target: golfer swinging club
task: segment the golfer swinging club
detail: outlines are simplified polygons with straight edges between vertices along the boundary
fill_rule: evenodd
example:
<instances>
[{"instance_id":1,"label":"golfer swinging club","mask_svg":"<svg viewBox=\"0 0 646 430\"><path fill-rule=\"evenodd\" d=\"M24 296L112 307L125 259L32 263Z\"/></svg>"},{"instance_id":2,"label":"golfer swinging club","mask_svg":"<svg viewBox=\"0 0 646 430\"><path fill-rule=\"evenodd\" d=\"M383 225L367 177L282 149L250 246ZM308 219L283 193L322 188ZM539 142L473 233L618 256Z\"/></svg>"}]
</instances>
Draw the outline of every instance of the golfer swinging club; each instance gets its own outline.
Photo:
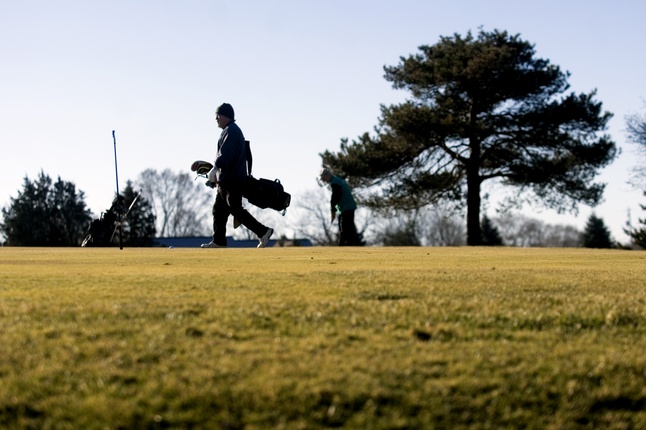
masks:
<instances>
[{"instance_id":1,"label":"golfer swinging club","mask_svg":"<svg viewBox=\"0 0 646 430\"><path fill-rule=\"evenodd\" d=\"M217 186L217 193L213 208L213 238L210 243L202 244L201 248L222 248L227 246L226 235L226 224L230 215L255 234L259 240L258 248L266 247L274 230L262 224L243 208L242 203L243 192L247 179L247 160L245 139L241 130L235 122L233 107L229 103L224 103L217 108L215 117L218 125L222 130L217 146L217 155L212 169L209 173L207 185L211 187Z\"/></svg>"},{"instance_id":2,"label":"golfer swinging club","mask_svg":"<svg viewBox=\"0 0 646 430\"><path fill-rule=\"evenodd\" d=\"M331 221L333 222L338 211L339 237L339 246L361 246L354 221L355 210L357 206L351 191L350 187L345 180L335 175L327 168L323 168L320 173L319 180L330 185L332 192L330 203L331 213Z\"/></svg>"}]
</instances>

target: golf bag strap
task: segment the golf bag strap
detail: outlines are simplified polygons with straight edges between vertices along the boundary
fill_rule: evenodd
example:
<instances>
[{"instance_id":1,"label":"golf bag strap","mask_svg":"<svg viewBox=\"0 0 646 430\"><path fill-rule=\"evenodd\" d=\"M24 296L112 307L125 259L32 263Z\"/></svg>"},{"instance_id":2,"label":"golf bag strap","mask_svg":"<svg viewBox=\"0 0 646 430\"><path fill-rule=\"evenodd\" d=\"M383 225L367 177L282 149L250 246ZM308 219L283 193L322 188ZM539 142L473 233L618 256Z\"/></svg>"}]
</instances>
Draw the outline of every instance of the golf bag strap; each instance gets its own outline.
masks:
<instances>
[{"instance_id":1,"label":"golf bag strap","mask_svg":"<svg viewBox=\"0 0 646 430\"><path fill-rule=\"evenodd\" d=\"M250 141L246 140L245 140L247 167L248 175L251 176L252 172L252 155L250 147Z\"/></svg>"}]
</instances>

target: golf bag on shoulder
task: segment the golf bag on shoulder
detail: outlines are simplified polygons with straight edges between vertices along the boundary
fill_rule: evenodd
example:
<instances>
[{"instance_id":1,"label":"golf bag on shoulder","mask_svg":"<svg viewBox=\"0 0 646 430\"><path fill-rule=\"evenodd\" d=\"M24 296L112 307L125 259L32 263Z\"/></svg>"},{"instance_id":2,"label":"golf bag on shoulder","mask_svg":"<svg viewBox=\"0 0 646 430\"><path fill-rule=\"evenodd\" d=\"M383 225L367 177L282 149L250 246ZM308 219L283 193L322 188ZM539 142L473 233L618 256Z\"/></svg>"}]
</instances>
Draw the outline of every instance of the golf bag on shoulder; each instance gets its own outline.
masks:
<instances>
[{"instance_id":1,"label":"golf bag on shoulder","mask_svg":"<svg viewBox=\"0 0 646 430\"><path fill-rule=\"evenodd\" d=\"M280 180L276 179L274 181L262 178L257 179L250 175L247 180L244 193L243 194L250 203L260 208L271 208L277 211L283 211L283 216L291 201L291 195L285 192Z\"/></svg>"},{"instance_id":2,"label":"golf bag on shoulder","mask_svg":"<svg viewBox=\"0 0 646 430\"><path fill-rule=\"evenodd\" d=\"M282 213L284 215L291 202L291 195L283 190L284 188L278 179L272 180L262 178L257 179L252 176L252 163L253 159L249 141L245 141L248 178L243 190L243 196L252 204L262 209L271 208ZM201 160L197 160L191 164L191 171L196 172L199 177L208 178L208 174L213 167L211 163Z\"/></svg>"},{"instance_id":3,"label":"golf bag on shoulder","mask_svg":"<svg viewBox=\"0 0 646 430\"><path fill-rule=\"evenodd\" d=\"M262 209L271 208L285 215L287 207L291 204L291 195L285 192L283 187L279 179L271 180L262 178L257 179L252 176L252 165L253 159L249 141L245 141L248 176L243 193L243 196L252 204Z\"/></svg>"}]
</instances>

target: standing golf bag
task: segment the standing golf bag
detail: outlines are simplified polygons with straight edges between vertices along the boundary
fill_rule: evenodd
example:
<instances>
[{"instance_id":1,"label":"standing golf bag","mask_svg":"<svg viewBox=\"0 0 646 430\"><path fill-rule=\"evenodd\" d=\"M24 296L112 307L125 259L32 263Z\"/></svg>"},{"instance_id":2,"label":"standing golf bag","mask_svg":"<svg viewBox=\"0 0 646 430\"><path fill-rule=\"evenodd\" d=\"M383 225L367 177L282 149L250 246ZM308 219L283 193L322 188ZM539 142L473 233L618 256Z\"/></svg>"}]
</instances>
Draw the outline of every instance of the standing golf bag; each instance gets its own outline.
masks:
<instances>
[{"instance_id":1,"label":"standing golf bag","mask_svg":"<svg viewBox=\"0 0 646 430\"><path fill-rule=\"evenodd\" d=\"M100 247L111 246L117 222L119 205L116 197L112 203L111 208L102 213L99 219L93 220L91 224L87 235L80 246L85 247ZM119 196L122 204L123 200L123 196Z\"/></svg>"},{"instance_id":2,"label":"standing golf bag","mask_svg":"<svg viewBox=\"0 0 646 430\"><path fill-rule=\"evenodd\" d=\"M81 245L83 247L105 247L114 245L113 241L117 230L120 226L118 219L119 212L123 213L125 197L120 194L117 200L116 196L109 209L105 212L101 214L100 218L92 221L88 233ZM141 190L134 198L127 210L121 217L122 221L126 218L132 208L141 195Z\"/></svg>"}]
</instances>

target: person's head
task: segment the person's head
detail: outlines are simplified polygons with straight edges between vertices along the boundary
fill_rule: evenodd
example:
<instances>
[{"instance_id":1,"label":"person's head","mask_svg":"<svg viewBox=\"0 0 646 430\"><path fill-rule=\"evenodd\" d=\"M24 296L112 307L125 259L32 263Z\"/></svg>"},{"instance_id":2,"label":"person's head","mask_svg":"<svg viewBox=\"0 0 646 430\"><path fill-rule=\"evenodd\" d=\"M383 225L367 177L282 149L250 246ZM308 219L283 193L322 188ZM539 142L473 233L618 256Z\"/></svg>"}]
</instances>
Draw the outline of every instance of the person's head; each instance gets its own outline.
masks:
<instances>
[{"instance_id":1,"label":"person's head","mask_svg":"<svg viewBox=\"0 0 646 430\"><path fill-rule=\"evenodd\" d=\"M233 107L229 103L224 103L216 109L216 115L215 117L218 124L218 127L223 128L227 126L231 122L235 120L235 116Z\"/></svg>"},{"instance_id":2,"label":"person's head","mask_svg":"<svg viewBox=\"0 0 646 430\"><path fill-rule=\"evenodd\" d=\"M322 168L319 175L319 180L326 183L330 183L333 177L333 173L327 168Z\"/></svg>"}]
</instances>

